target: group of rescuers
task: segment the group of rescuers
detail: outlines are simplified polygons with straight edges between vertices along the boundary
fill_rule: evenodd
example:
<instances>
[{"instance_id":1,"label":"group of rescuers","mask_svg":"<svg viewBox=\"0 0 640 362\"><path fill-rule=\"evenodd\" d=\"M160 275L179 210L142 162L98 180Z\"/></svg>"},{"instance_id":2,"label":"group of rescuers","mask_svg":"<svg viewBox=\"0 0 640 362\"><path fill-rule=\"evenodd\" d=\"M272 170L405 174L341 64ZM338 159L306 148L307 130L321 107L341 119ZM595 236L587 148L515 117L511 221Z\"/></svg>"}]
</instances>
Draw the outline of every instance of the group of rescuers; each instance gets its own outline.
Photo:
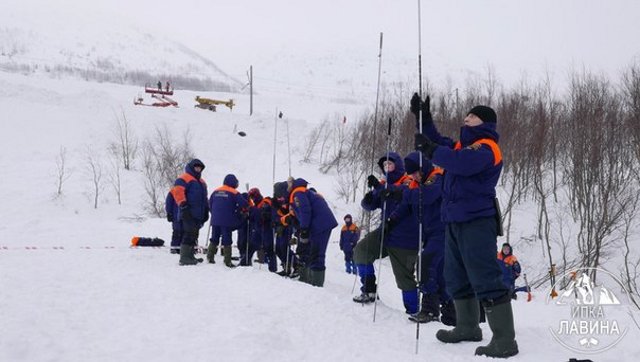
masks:
<instances>
[{"instance_id":1,"label":"group of rescuers","mask_svg":"<svg viewBox=\"0 0 640 362\"><path fill-rule=\"evenodd\" d=\"M464 118L458 141L442 136L435 126L430 110L430 99L414 94L409 104L416 121L415 150L403 158L396 152L387 151L377 162L384 177L367 176L369 190L360 204L367 211L382 210L380 226L360 239L360 231L349 214L345 216L340 238L340 248L345 254L345 272L359 275L361 294L352 299L363 304L375 302L378 298L374 261L389 256L397 286L402 292L403 303L410 320L420 323L438 321L455 328L438 330L435 338L445 343L483 340L480 322L486 319L493 334L489 344L476 348L476 355L506 358L518 354L511 302L515 298L514 283L521 271L510 245L505 243L496 257L496 248L500 225L495 189L503 166L496 125L498 116L491 107L480 105L473 107ZM193 159L167 195L166 206L167 218L173 225L172 252L180 254L179 265L195 265L204 260L195 256L199 230L212 216L209 224L211 236L207 251L207 261L213 264L220 245L225 265L232 268L232 232L237 230L240 266L251 266L254 253L258 254L258 262L266 264L270 272L277 272L279 259L283 268L278 274L295 278L312 285L322 287L325 279L325 255L331 233L338 223L324 197L301 178L274 183L272 197L262 195L258 188L251 188L245 193L238 192L239 180L232 174L226 175L222 186L215 189L208 198L207 186L201 175L205 165L201 160ZM417 252L421 234L420 257Z\"/></svg>"}]
</instances>

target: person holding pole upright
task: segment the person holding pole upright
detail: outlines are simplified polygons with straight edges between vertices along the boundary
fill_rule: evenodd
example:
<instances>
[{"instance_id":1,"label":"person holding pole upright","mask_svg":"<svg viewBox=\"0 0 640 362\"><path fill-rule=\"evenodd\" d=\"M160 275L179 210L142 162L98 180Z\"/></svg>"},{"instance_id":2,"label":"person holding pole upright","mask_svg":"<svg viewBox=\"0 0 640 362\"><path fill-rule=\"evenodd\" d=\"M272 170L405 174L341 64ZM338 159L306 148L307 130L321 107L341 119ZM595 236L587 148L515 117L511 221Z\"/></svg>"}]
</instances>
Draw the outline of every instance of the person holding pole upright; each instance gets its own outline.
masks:
<instances>
[{"instance_id":1,"label":"person holding pole upright","mask_svg":"<svg viewBox=\"0 0 640 362\"><path fill-rule=\"evenodd\" d=\"M430 99L428 95L424 103L416 92L411 100L411 110L415 115L421 113L422 132L415 135L415 148L420 151L435 164L444 169L442 211L441 216L445 226L445 262L444 271L447 290L454 300L458 325L451 330L439 330L436 335L437 339L445 343L456 343L464 341L482 341L482 332L478 325L480 313L478 299L483 306L493 336L489 344L476 348L475 355L505 358L518 354L510 294L502 279L502 272L496 260L497 237L501 231L500 218L495 189L503 166L501 152L498 145L499 135L496 130L497 116L492 108L482 105L475 106L467 113L460 131L460 141L456 142L440 135L435 126L430 111Z\"/></svg>"}]
</instances>

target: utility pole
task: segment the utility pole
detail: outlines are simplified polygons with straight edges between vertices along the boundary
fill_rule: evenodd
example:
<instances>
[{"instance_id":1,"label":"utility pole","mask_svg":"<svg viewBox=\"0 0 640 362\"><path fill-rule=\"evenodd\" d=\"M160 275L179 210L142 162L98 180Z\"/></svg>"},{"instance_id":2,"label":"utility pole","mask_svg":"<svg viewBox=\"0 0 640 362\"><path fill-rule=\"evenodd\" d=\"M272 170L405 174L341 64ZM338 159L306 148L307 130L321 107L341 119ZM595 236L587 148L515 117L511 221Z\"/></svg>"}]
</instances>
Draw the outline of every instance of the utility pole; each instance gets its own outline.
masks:
<instances>
[{"instance_id":1,"label":"utility pole","mask_svg":"<svg viewBox=\"0 0 640 362\"><path fill-rule=\"evenodd\" d=\"M249 72L249 78L250 96L250 117L253 113L253 68L251 64Z\"/></svg>"}]
</instances>

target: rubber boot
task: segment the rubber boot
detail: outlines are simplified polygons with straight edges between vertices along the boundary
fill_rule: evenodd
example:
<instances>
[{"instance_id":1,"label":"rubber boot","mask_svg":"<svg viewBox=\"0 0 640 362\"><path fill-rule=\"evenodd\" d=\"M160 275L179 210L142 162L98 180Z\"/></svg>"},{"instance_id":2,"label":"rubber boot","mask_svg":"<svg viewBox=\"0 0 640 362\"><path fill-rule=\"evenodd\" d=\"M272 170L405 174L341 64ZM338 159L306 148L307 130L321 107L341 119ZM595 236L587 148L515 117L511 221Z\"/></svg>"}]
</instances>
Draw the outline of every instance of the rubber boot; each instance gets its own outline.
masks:
<instances>
[{"instance_id":1,"label":"rubber boot","mask_svg":"<svg viewBox=\"0 0 640 362\"><path fill-rule=\"evenodd\" d=\"M265 258L265 253L263 249L261 249L257 251L257 258L256 262L262 264L264 264Z\"/></svg>"},{"instance_id":2,"label":"rubber boot","mask_svg":"<svg viewBox=\"0 0 640 362\"><path fill-rule=\"evenodd\" d=\"M305 283L309 283L309 269L306 267L302 267L300 270L300 275L298 280Z\"/></svg>"},{"instance_id":3,"label":"rubber boot","mask_svg":"<svg viewBox=\"0 0 640 362\"><path fill-rule=\"evenodd\" d=\"M199 258L197 259L195 258L194 253L193 246L189 245L184 245L184 244L180 246L180 257L179 264L182 265L195 265L203 261L203 260Z\"/></svg>"},{"instance_id":4,"label":"rubber boot","mask_svg":"<svg viewBox=\"0 0 640 362\"><path fill-rule=\"evenodd\" d=\"M319 287L323 287L325 276L325 271L323 270L317 270L309 269L308 272L308 283L312 285L313 286Z\"/></svg>"},{"instance_id":5,"label":"rubber boot","mask_svg":"<svg viewBox=\"0 0 640 362\"><path fill-rule=\"evenodd\" d=\"M225 245L224 247L223 245L224 262L225 266L229 267L230 268L235 268L236 266L232 263L231 258L232 250L230 245Z\"/></svg>"},{"instance_id":6,"label":"rubber boot","mask_svg":"<svg viewBox=\"0 0 640 362\"><path fill-rule=\"evenodd\" d=\"M438 330L435 337L442 342L447 343L456 343L464 341L482 341L482 331L479 327L479 316L480 310L478 301L475 297L468 299L462 299L454 300L456 312L457 326L451 330Z\"/></svg>"},{"instance_id":7,"label":"rubber boot","mask_svg":"<svg viewBox=\"0 0 640 362\"><path fill-rule=\"evenodd\" d=\"M476 355L482 355L490 357L503 358L507 358L518 354L518 347L515 338L515 334L512 307L510 301L496 305L490 306L485 305L486 316L493 335L489 344L485 346L478 347L475 352Z\"/></svg>"},{"instance_id":8,"label":"rubber boot","mask_svg":"<svg viewBox=\"0 0 640 362\"><path fill-rule=\"evenodd\" d=\"M215 256L217 252L217 246L213 244L209 244L207 252L207 259L209 263L214 264L215 264Z\"/></svg>"}]
</instances>

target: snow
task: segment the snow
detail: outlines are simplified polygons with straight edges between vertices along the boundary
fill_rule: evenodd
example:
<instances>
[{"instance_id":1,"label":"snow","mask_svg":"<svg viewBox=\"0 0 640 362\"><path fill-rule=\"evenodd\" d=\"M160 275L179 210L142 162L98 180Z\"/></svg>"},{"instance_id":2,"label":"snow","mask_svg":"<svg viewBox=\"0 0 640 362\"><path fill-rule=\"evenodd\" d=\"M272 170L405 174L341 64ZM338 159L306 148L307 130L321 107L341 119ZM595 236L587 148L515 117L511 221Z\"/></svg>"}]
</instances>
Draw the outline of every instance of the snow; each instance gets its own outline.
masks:
<instances>
[{"instance_id":1,"label":"snow","mask_svg":"<svg viewBox=\"0 0 640 362\"><path fill-rule=\"evenodd\" d=\"M82 55L92 41L98 54L120 60L124 68L133 68L142 54L152 51L156 43L119 49L118 32L136 38L152 29L153 38L181 39L184 44L213 60L237 79L244 79L244 70L255 59L258 90L253 117L248 116L248 94L180 91L174 95L181 108L138 107L131 102L143 87L89 82L39 73L28 75L0 72L1 198L0 221L0 361L211 361L343 361L469 361L478 343L445 346L434 339L440 323L420 326L419 353L415 354L416 326L407 320L388 260L382 262L379 288L381 297L373 323L373 307L352 303L354 277L345 273L335 230L328 250L325 288L318 288L276 276L259 267L228 269L221 264L181 267L167 249L130 249L129 240L134 236L170 238L170 225L164 220L148 216L140 205L145 199L139 163L132 171L123 172L123 205L119 205L109 186L103 189L98 209L93 208L87 157L90 148L107 164L106 145L112 141L116 115L125 114L139 139L154 134L156 127L168 127L177 140L188 129L196 155L207 165L203 175L211 189L221 184L224 175L233 172L244 183L269 191L272 180L273 125L277 109L283 111L292 136L293 173L310 181L328 200L338 219L358 206L339 202L334 190L335 178L299 161L309 130L321 121L340 122L345 115L351 121L373 102L379 31L385 31L385 80L409 79L415 68L414 20L409 14L415 2L400 2L396 9L381 1L339 3L332 1L307 7L286 0L264 3L245 20L237 14L246 3L206 4L190 0L169 11L152 3L70 1L65 7L46 6L42 1L8 1L0 3L0 41L15 40L29 50L26 61L66 62L60 50ZM449 74L479 73L488 61L515 79L524 67L536 73L546 63L559 73L575 58L587 65L613 72L639 52L622 37L637 38L638 5L634 2L596 3L579 8L583 16L568 22L564 16L583 2L530 2L518 17L509 17L515 5L489 0L486 6L424 3L425 34L440 34L425 38L425 69L445 83ZM564 349L549 333L567 313L545 304L546 289L540 288L530 304L521 298L513 303L520 354L513 361L567 361L570 357L589 358ZM598 361L633 361L640 355L639 330L632 325L623 341L610 350L590 358ZM513 33L492 27L482 28L477 38L499 37L484 48L469 40L465 24L495 15L502 8L505 13L495 21L506 27L523 26ZM61 147L67 148L70 177L57 198L55 160ZM216 113L193 108L195 96L234 100L238 106L232 112L221 105ZM288 176L285 126L278 127L276 181ZM534 208L521 206L514 239L525 237L532 227ZM543 269L544 259L533 245L521 257L525 270ZM602 49L596 53L582 31L594 23L596 14L603 14L600 25L608 29L592 38ZM192 58L169 47L162 52L170 69L178 69ZM605 42L606 34L619 36L620 42ZM544 16L547 26L533 26ZM487 325L482 325L485 338L491 335ZM211 28L203 27L203 19L211 19ZM571 24L555 38L565 21ZM154 23L168 24L161 29L151 28ZM216 41L201 41L203 33ZM469 53L479 54L475 60L465 56ZM234 130L248 132L243 139ZM537 42L526 41L535 33Z\"/></svg>"}]
</instances>

